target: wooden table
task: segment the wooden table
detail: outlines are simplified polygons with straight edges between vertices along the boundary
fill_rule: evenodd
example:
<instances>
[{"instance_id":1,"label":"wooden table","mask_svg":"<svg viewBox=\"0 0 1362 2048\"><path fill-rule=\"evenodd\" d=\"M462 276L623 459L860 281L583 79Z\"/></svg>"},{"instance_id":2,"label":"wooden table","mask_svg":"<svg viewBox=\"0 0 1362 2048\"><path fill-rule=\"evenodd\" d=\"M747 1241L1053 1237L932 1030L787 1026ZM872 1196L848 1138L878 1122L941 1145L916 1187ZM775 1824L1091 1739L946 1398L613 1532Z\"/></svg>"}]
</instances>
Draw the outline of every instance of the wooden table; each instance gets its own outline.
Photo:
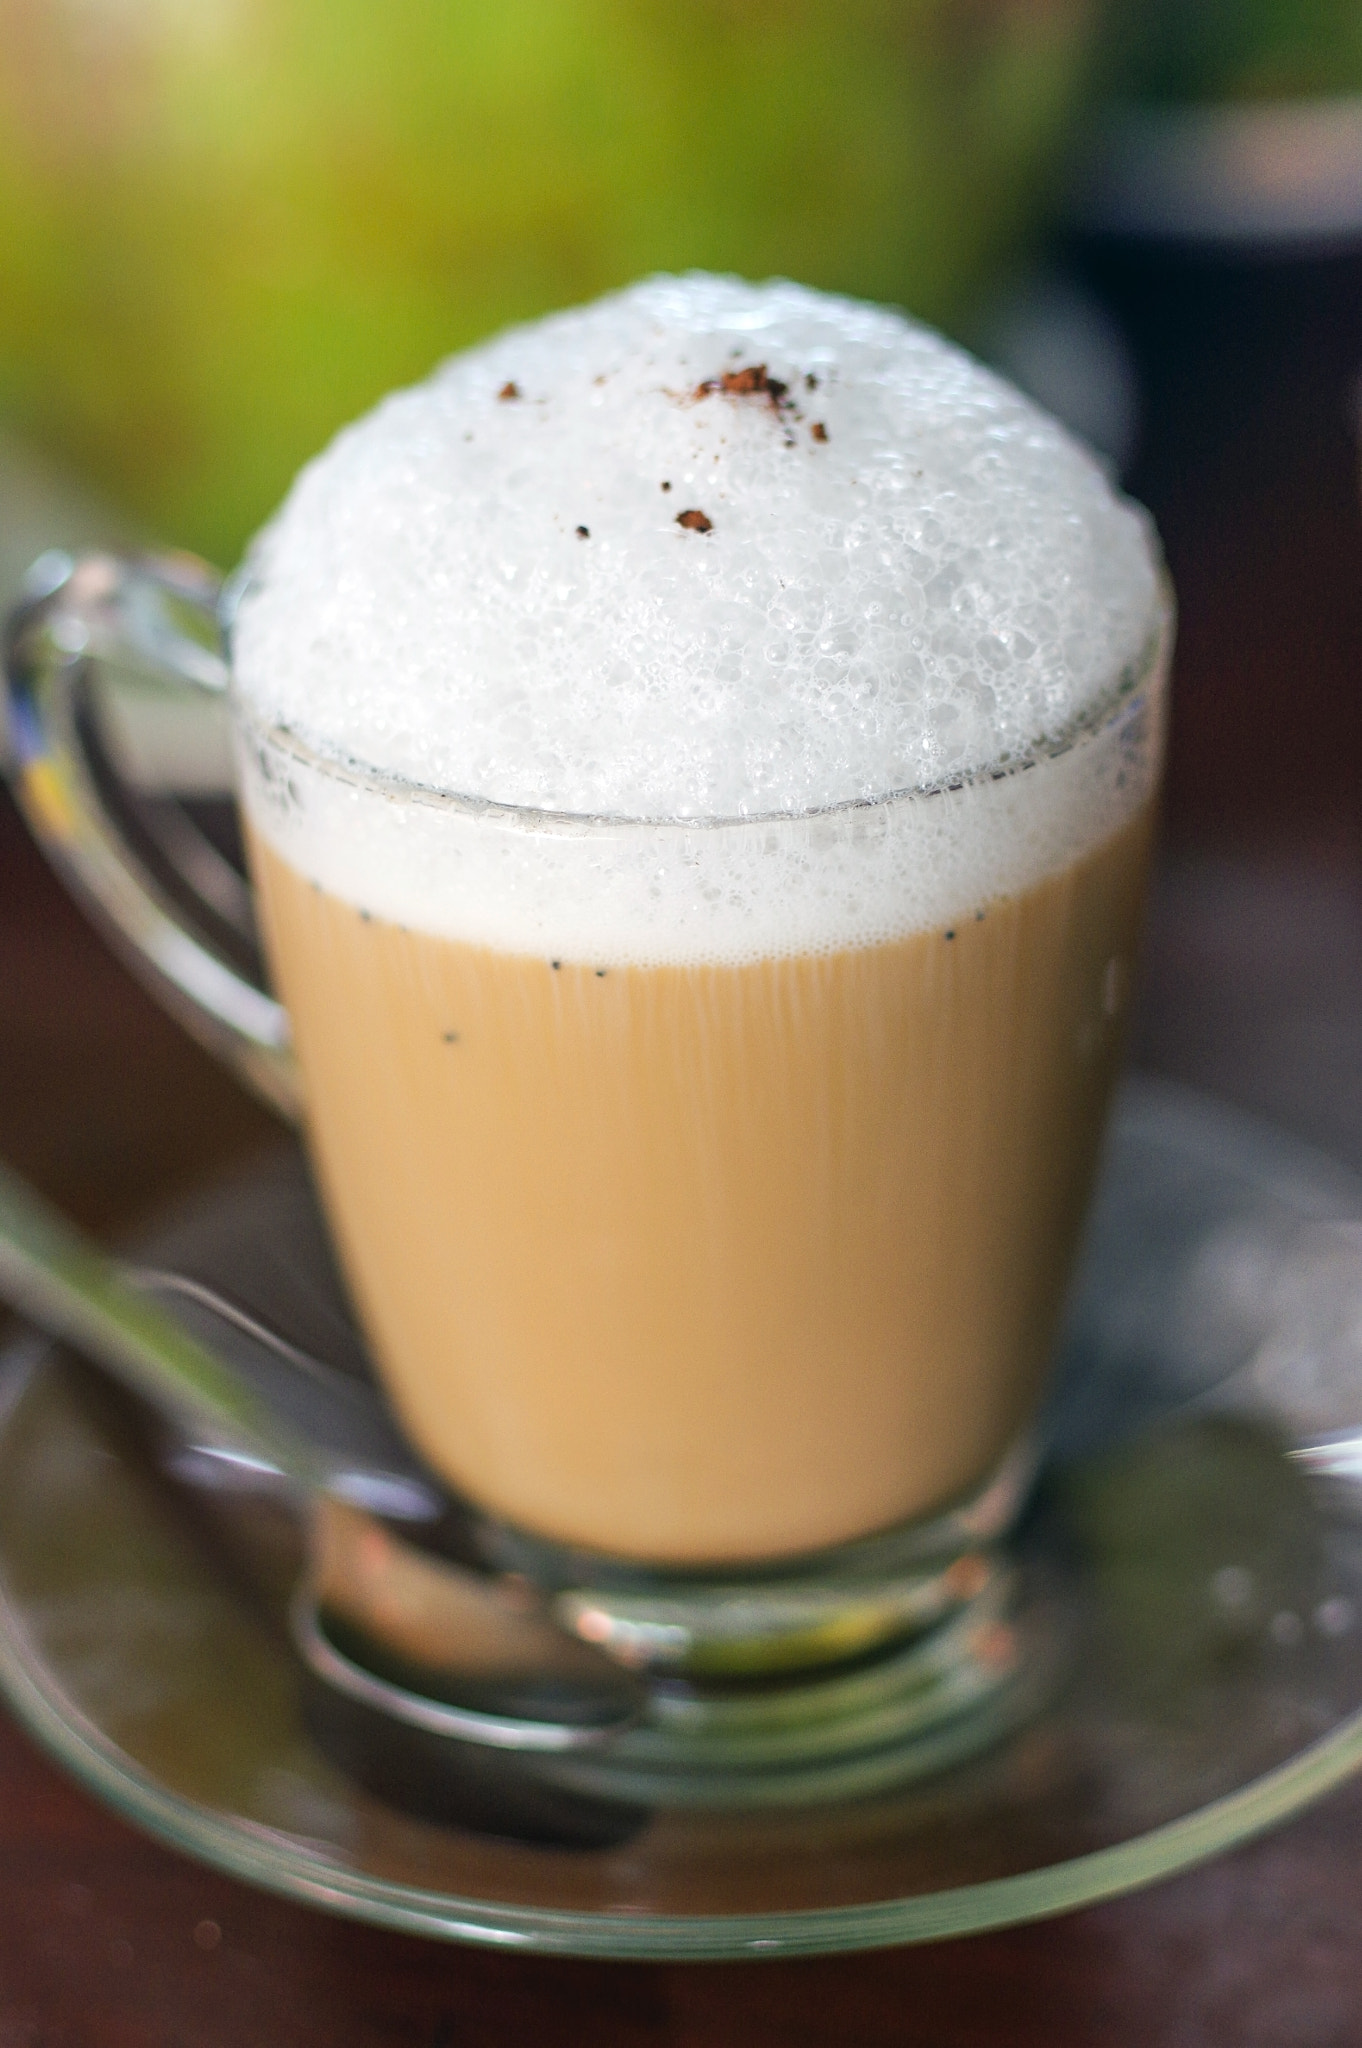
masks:
<instances>
[{"instance_id":1,"label":"wooden table","mask_svg":"<svg viewBox=\"0 0 1362 2048\"><path fill-rule=\"evenodd\" d=\"M575 1964L446 1947L339 1922L250 1890L146 1841L71 1785L0 1715L0 2048L479 2048L479 2044L744 2044L1006 2048L1352 2048L1362 2037L1362 1782L1345 1789L1273 1835L1149 1892L1039 1926L925 1948L813 1962L692 1966ZM1128 322L1145 374L1149 432L1134 486L1157 510L1184 607L1166 861L1157 893L1138 1051L1144 1061L1260 1107L1362 1165L1362 546L1348 408L1362 353L1362 261L1346 259L1261 270L1090 249L1078 257ZM0 812L0 1152L92 1228L125 1229L272 1138L272 1123L144 998L65 900L7 805Z\"/></svg>"}]
</instances>

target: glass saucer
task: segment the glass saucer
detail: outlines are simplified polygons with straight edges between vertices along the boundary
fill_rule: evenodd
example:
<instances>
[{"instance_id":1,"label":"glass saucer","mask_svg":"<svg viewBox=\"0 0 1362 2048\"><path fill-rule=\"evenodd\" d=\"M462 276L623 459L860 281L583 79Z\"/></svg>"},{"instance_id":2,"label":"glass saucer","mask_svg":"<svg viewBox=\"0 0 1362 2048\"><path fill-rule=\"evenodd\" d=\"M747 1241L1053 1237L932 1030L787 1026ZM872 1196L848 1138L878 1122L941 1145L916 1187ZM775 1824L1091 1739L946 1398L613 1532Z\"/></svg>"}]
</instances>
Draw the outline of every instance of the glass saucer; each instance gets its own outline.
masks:
<instances>
[{"instance_id":1,"label":"glass saucer","mask_svg":"<svg viewBox=\"0 0 1362 2048\"><path fill-rule=\"evenodd\" d=\"M501 1836L493 1796L474 1825L434 1817L434 1780L380 1799L342 1769L288 1643L285 1612L299 1553L295 1504L259 1471L167 1437L86 1367L30 1337L0 1356L0 1688L23 1723L88 1787L136 1823L226 1872L335 1912L438 1937L559 1953L646 1958L805 1954L896 1944L1016 1923L1109 1897L1187 1866L1290 1815L1362 1764L1362 1425L1362 1182L1291 1141L1185 1091L1138 1081L1121 1103L1044 1431L1049 1459L1015 1551L1016 1604L1032 1684L1025 1711L1003 1719L989 1744L910 1781L834 1787L814 1804L726 1811L666 1804L666 1785L573 1845ZM155 1242L156 1259L213 1281L346 1370L364 1369L299 1157L291 1149L210 1197Z\"/></svg>"}]
</instances>

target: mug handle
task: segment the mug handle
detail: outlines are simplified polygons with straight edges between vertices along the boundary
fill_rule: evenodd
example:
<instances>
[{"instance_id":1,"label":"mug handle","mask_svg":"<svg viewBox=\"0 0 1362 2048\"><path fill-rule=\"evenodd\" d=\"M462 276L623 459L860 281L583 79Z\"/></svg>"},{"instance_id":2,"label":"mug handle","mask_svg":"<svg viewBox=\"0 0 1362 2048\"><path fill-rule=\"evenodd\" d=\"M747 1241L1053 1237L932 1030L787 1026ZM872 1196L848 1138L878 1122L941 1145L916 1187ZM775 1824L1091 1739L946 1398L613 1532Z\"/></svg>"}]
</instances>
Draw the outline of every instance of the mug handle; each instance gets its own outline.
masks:
<instances>
[{"instance_id":1,"label":"mug handle","mask_svg":"<svg viewBox=\"0 0 1362 2048\"><path fill-rule=\"evenodd\" d=\"M52 553L35 562L5 629L6 765L20 808L48 858L122 958L181 1022L285 1118L298 1120L302 1100L286 1011L266 987L248 885L181 803L140 799L118 772L101 729L95 685L98 664L113 662L150 672L193 697L223 697L229 678L223 643L224 582L207 564L188 554Z\"/></svg>"}]
</instances>

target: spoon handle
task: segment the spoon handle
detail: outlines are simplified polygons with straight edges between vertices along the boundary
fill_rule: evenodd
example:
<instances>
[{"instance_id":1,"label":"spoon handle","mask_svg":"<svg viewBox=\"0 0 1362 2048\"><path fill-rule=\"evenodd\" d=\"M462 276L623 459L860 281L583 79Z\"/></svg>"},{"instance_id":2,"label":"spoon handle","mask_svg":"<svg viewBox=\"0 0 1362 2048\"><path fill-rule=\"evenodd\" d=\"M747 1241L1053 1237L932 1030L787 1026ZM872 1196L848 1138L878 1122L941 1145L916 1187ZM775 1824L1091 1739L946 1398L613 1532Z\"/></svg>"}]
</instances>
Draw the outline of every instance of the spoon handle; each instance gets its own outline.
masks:
<instances>
[{"instance_id":1,"label":"spoon handle","mask_svg":"<svg viewBox=\"0 0 1362 2048\"><path fill-rule=\"evenodd\" d=\"M133 1392L187 1431L226 1441L309 1490L328 1491L354 1504L418 1521L441 1511L436 1492L404 1457L389 1424L367 1413L365 1391L325 1384L336 1377L194 1284L118 1267L9 1169L0 1164L0 1297L37 1326L97 1360ZM302 1428L283 1411L304 1383L309 1397ZM378 1457L366 1455L365 1434L385 1438ZM339 1430L322 1427L333 1411L346 1426Z\"/></svg>"}]
</instances>

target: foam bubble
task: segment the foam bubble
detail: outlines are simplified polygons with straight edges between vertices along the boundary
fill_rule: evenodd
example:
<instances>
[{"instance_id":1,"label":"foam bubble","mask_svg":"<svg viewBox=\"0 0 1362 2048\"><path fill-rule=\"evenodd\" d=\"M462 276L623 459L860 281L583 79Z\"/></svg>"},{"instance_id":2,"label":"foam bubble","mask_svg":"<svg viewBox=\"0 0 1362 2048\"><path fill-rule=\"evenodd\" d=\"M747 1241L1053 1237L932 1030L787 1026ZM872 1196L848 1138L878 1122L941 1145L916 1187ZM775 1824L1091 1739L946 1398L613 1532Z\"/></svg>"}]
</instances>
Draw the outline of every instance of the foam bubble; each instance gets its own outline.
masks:
<instances>
[{"instance_id":1,"label":"foam bubble","mask_svg":"<svg viewBox=\"0 0 1362 2048\"><path fill-rule=\"evenodd\" d=\"M599 816L703 821L812 810L955 781L985 792L941 805L989 855L993 895L1019 883L1048 827L1002 825L1017 808L1067 818L1052 866L1116 826L1153 766L1074 816L1058 760L1015 781L1028 792L999 798L985 771L1046 755L1149 659L1159 620L1158 563L1147 522L1064 430L953 345L898 315L795 286L667 277L497 338L380 405L308 467L252 553L233 628L236 688L247 726L284 728L289 767L248 749L246 800L281 850L347 896L433 930L569 949L618 957L730 957L800 944L790 890L868 936L952 914L953 864L940 850L945 825L915 826L875 881L860 854L838 879L847 835L753 867L755 836L695 831L704 888L678 894L645 837L600 828L591 860L555 855L576 880L559 906L546 837L483 819L478 853L462 808L398 805L325 775L318 758L501 804ZM868 890L880 907L849 915Z\"/></svg>"}]
</instances>

